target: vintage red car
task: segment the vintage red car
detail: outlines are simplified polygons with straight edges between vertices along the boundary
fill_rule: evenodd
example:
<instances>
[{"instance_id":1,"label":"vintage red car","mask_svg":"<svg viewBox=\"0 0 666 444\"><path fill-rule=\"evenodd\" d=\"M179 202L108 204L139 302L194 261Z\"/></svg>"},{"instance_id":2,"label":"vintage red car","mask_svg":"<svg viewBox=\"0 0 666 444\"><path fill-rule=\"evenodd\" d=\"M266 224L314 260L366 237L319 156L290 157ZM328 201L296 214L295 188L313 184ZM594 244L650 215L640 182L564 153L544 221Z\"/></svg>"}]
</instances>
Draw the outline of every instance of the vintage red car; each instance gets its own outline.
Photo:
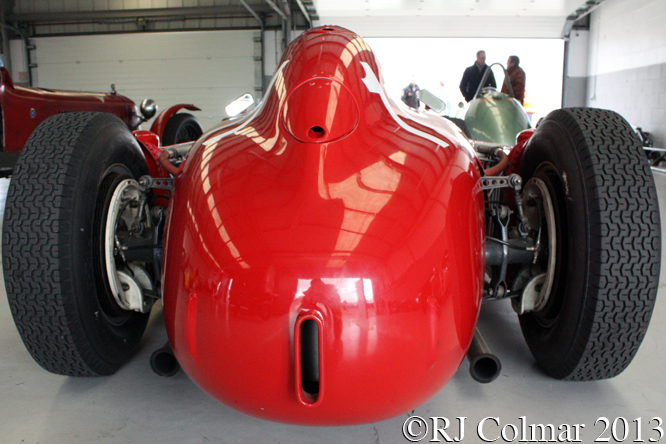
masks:
<instances>
[{"instance_id":1,"label":"vintage red car","mask_svg":"<svg viewBox=\"0 0 666 444\"><path fill-rule=\"evenodd\" d=\"M9 175L18 156L14 153L20 152L29 137L41 122L50 116L66 112L83 111L97 111L110 113L118 116L129 129L134 130L143 122L153 117L158 109L150 98L142 102L141 109L130 99L113 91L109 93L99 93L64 91L25 87L14 84L0 57L0 114L2 118L0 129L0 174ZM163 146L195 140L204 132L194 115L187 113L176 114L180 109L199 110L192 105L179 104L171 107L160 114L151 127L151 131L161 137Z\"/></svg>"},{"instance_id":2,"label":"vintage red car","mask_svg":"<svg viewBox=\"0 0 666 444\"><path fill-rule=\"evenodd\" d=\"M377 61L362 37L342 28L331 26L308 30L289 46L262 102L249 114L222 123L194 142L162 150L154 133L132 132L114 115L92 112L58 114L42 122L23 150L9 188L3 233L3 266L10 307L23 341L35 360L48 371L71 376L110 375L129 359L141 339L152 305L161 298L169 341L178 363L194 382L213 397L241 411L271 420L312 425L335 425L371 422L409 412L439 391L469 355L473 376L484 382L494 379L500 366L475 332L481 304L487 300L511 298L525 337L538 364L555 379L592 380L614 377L629 365L646 332L655 301L660 267L660 219L654 183L642 149L625 119L611 111L581 108L555 110L534 130L522 133L515 148L472 141L442 117L408 111L387 97ZM169 354L155 354L155 367L168 374ZM49 156L55 146L63 155Z\"/></svg>"}]
</instances>

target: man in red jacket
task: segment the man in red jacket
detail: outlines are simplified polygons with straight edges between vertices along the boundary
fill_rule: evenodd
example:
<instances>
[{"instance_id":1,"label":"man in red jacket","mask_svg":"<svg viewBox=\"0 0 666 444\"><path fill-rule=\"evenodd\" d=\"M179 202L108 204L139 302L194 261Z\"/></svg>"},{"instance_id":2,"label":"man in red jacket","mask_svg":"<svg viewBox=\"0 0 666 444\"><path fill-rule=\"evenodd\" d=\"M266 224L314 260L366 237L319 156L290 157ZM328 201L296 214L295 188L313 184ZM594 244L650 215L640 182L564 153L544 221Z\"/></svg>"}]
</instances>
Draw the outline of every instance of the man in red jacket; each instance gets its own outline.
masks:
<instances>
[{"instance_id":1,"label":"man in red jacket","mask_svg":"<svg viewBox=\"0 0 666 444\"><path fill-rule=\"evenodd\" d=\"M507 69L509 76L509 80L511 84L515 98L522 104L524 103L525 89L526 75L523 69L519 66L520 60L518 56L512 55L507 59ZM508 87L504 81L501 91L508 94Z\"/></svg>"}]
</instances>

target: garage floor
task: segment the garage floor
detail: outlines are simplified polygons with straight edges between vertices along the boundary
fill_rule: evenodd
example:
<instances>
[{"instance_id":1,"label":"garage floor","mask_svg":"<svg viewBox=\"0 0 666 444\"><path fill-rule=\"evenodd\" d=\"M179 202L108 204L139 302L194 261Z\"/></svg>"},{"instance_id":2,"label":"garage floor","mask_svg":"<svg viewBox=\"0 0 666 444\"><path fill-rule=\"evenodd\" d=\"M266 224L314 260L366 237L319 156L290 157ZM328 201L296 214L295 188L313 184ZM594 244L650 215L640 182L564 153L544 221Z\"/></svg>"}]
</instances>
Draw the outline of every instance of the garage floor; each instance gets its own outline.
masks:
<instances>
[{"instance_id":1,"label":"garage floor","mask_svg":"<svg viewBox=\"0 0 666 444\"><path fill-rule=\"evenodd\" d=\"M134 358L115 375L103 378L65 378L47 373L34 362L24 347L13 323L2 284L0 305L0 444L153 443L406 443L402 430L407 414L383 422L361 426L328 428L302 427L267 422L244 415L214 401L197 388L182 372L171 378L159 378L149 368L149 355L166 341L166 335L160 311L155 309L140 349ZM574 424L584 424L585 428L578 428L580 442L591 443L605 430L601 416L616 424L616 437L623 438L622 416L629 425L626 441L658 439L657 421L649 422L653 417L666 418L666 346L660 343L666 336L666 302L659 299L648 333L632 365L614 380L584 383L556 381L546 376L536 366L523 340L517 320L508 302L483 305L479 326L493 351L501 358L503 367L501 376L492 384L482 385L471 379L466 361L450 383L433 398L413 413L426 418L434 416L447 417L453 424L449 436L461 438L456 417L466 417L462 443L484 442L477 436L477 427L484 417L496 417L501 425L514 424L520 431L522 415L527 424L553 424L561 441L576 439ZM498 439L494 442L519 442L520 436L514 439L509 426L504 437L494 420L487 420L482 430L488 440ZM657 174L656 180L662 211L662 231L666 232L666 175ZM659 298L666 298L666 267L662 267ZM642 436L637 435L637 418L640 418ZM610 439L612 426L600 437ZM567 430L565 424L572 426L570 435L559 435ZM432 431L422 442L432 440ZM523 442L533 442L528 435Z\"/></svg>"}]
</instances>

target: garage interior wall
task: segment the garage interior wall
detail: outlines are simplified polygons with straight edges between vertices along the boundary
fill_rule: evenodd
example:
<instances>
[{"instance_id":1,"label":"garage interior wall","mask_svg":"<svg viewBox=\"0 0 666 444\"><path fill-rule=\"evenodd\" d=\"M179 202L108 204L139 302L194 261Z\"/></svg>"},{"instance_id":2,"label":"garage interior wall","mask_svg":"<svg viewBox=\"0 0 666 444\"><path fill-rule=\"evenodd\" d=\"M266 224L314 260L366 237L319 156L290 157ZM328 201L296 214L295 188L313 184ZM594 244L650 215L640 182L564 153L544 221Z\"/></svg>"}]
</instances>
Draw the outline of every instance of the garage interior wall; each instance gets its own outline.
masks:
<instances>
[{"instance_id":1,"label":"garage interior wall","mask_svg":"<svg viewBox=\"0 0 666 444\"><path fill-rule=\"evenodd\" d=\"M278 68L284 52L283 45L283 34L281 30L267 30L263 33L264 39L264 85L267 86ZM304 31L298 30L291 32L290 38L290 42L296 39Z\"/></svg>"},{"instance_id":2,"label":"garage interior wall","mask_svg":"<svg viewBox=\"0 0 666 444\"><path fill-rule=\"evenodd\" d=\"M592 15L590 25L587 100L587 106L611 109L619 112L632 124L652 133L656 147L666 148L666 32L664 26L666 22L666 0L607 0Z\"/></svg>"},{"instance_id":3,"label":"garage interior wall","mask_svg":"<svg viewBox=\"0 0 666 444\"><path fill-rule=\"evenodd\" d=\"M585 30L573 30L567 42L566 58L563 88L563 97L562 101L563 107L579 107L586 106L587 94L589 50L589 31Z\"/></svg>"},{"instance_id":4,"label":"garage interior wall","mask_svg":"<svg viewBox=\"0 0 666 444\"><path fill-rule=\"evenodd\" d=\"M261 91L255 91L261 84L261 61L255 59L255 54L261 54L261 46L258 31L214 31L48 37L30 39L37 46L33 53L33 60L38 66L33 72L35 86L55 89L109 92L112 84L116 84L117 92L139 103L145 98L153 98L161 110L178 103L190 103L202 108L202 112L193 112L206 130L218 123L225 117L224 107L236 98L248 92L256 97L261 95Z\"/></svg>"}]
</instances>

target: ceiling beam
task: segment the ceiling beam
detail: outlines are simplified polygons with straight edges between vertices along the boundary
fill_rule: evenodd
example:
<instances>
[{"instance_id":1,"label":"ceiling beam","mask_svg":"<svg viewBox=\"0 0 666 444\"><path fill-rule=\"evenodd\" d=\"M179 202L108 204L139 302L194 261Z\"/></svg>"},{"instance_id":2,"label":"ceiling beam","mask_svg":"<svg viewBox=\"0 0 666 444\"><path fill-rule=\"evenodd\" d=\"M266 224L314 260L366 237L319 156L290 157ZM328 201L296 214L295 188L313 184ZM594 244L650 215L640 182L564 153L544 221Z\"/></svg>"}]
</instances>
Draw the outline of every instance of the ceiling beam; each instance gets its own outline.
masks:
<instances>
[{"instance_id":1,"label":"ceiling beam","mask_svg":"<svg viewBox=\"0 0 666 444\"><path fill-rule=\"evenodd\" d=\"M275 3L271 0L265 0L266 3L276 12L281 16L283 20L287 20L287 16L283 10Z\"/></svg>"},{"instance_id":2,"label":"ceiling beam","mask_svg":"<svg viewBox=\"0 0 666 444\"><path fill-rule=\"evenodd\" d=\"M256 12L249 6L245 0L239 0L242 5L251 13L260 24L261 25L261 29L264 30L264 26L265 28L264 22Z\"/></svg>"},{"instance_id":3,"label":"ceiling beam","mask_svg":"<svg viewBox=\"0 0 666 444\"><path fill-rule=\"evenodd\" d=\"M564 38L568 38L574 26L575 22L585 17L598 8L605 0L587 0L584 5L580 7L575 11L569 15L566 19L562 32L561 37Z\"/></svg>"},{"instance_id":4,"label":"ceiling beam","mask_svg":"<svg viewBox=\"0 0 666 444\"><path fill-rule=\"evenodd\" d=\"M112 10L82 11L41 13L24 13L12 14L7 17L8 21L45 24L56 24L90 22L139 18L212 18L217 17L231 18L247 15L247 9L241 5L228 5L226 6L157 8ZM255 14L272 12L269 7L262 5L253 5Z\"/></svg>"},{"instance_id":5,"label":"ceiling beam","mask_svg":"<svg viewBox=\"0 0 666 444\"><path fill-rule=\"evenodd\" d=\"M308 23L310 28L312 28L312 18L311 18L309 13L306 9L302 1L303 0L296 0L298 6Z\"/></svg>"},{"instance_id":6,"label":"ceiling beam","mask_svg":"<svg viewBox=\"0 0 666 444\"><path fill-rule=\"evenodd\" d=\"M146 24L152 22L198 20L207 19L248 19L252 17L257 20L262 29L274 29L281 21L283 30L294 27L300 29L312 27L313 15L311 11L311 0L295 0L300 6L292 11L289 5L289 0L239 0L236 4L202 7L172 7L110 10L88 10L57 12L41 12L29 13L13 12L11 7L7 10L7 1L11 5L14 0L0 0L0 7L5 6L5 23L15 24L31 27L36 36L39 32L35 29L46 29L48 33L53 31L51 25L64 25L87 24L104 25L136 22L141 30L146 30ZM198 25L194 22L194 26L186 26L182 29L197 29ZM95 30L91 33L103 32ZM76 32L69 28L69 32ZM305 11L300 7L304 5ZM56 34L61 31L56 30Z\"/></svg>"}]
</instances>

